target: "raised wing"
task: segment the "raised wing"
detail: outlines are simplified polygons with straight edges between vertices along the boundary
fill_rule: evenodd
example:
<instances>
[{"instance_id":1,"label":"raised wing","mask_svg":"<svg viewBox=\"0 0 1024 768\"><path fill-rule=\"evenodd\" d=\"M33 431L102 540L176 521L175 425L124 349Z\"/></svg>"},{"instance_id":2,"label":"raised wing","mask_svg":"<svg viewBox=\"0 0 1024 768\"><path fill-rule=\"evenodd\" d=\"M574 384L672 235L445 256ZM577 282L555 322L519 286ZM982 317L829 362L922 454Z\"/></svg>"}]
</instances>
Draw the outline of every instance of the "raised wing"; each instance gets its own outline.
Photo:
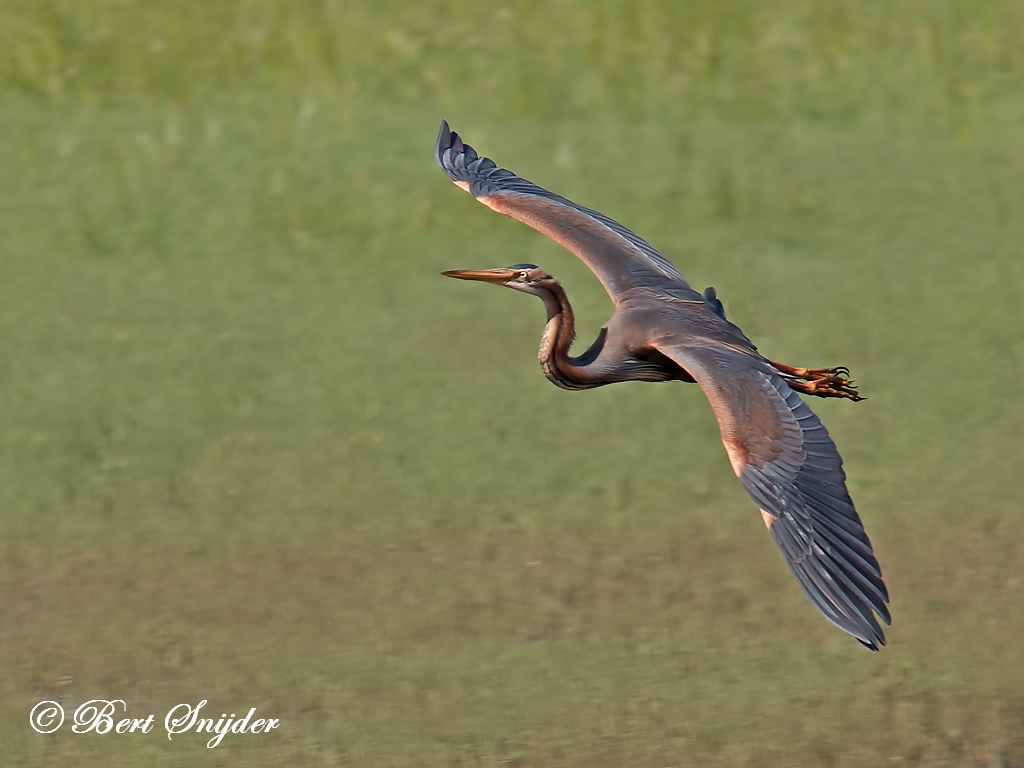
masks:
<instances>
[{"instance_id":1,"label":"raised wing","mask_svg":"<svg viewBox=\"0 0 1024 768\"><path fill-rule=\"evenodd\" d=\"M519 220L555 240L577 256L595 273L615 302L630 288L643 287L662 289L678 297L700 301L703 297L689 286L673 264L642 239L610 218L548 191L499 167L489 158L481 157L443 121L436 143L436 157L440 166L454 182L493 210Z\"/></svg>"},{"instance_id":2,"label":"raised wing","mask_svg":"<svg viewBox=\"0 0 1024 768\"><path fill-rule=\"evenodd\" d=\"M724 348L659 345L658 350L687 370L700 385L712 404L732 466L748 495L760 507L764 521L805 594L829 621L850 634L873 651L886 642L876 615L889 625L888 593L870 543L847 490L841 457L821 421L767 362L745 353Z\"/></svg>"}]
</instances>

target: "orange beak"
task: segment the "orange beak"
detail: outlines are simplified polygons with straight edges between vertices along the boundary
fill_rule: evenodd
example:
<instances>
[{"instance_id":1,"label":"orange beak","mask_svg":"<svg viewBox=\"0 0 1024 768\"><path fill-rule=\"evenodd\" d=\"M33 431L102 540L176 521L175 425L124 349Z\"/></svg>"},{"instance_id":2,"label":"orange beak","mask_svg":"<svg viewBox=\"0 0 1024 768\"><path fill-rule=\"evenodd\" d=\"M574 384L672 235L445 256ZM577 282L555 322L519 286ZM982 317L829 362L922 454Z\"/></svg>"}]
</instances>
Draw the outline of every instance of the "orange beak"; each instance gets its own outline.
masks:
<instances>
[{"instance_id":1,"label":"orange beak","mask_svg":"<svg viewBox=\"0 0 1024 768\"><path fill-rule=\"evenodd\" d=\"M452 270L441 272L445 276L465 280L479 281L502 285L506 283L518 274L517 270L505 268L498 269L472 270Z\"/></svg>"}]
</instances>

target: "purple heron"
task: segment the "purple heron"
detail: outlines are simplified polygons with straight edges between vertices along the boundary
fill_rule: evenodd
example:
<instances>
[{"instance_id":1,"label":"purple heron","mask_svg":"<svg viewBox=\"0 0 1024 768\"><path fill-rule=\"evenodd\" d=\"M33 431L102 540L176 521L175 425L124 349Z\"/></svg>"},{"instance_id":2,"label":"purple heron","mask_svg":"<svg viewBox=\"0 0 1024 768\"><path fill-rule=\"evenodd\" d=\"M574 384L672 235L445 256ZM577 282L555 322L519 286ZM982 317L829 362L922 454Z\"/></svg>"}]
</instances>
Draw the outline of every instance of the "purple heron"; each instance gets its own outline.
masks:
<instances>
[{"instance_id":1,"label":"purple heron","mask_svg":"<svg viewBox=\"0 0 1024 768\"><path fill-rule=\"evenodd\" d=\"M783 365L763 357L738 326L729 321L712 287L699 294L687 283L675 266L645 241L610 218L550 192L481 157L443 122L437 139L436 159L452 181L486 206L522 222L558 242L582 260L598 277L617 308L592 345L579 357L568 355L574 336L574 313L560 282L534 264L516 264L502 269L454 270L442 273L453 278L486 282L540 297L548 313L540 345L538 362L547 378L562 389L583 390L623 381L681 381L698 383L712 405L733 471L754 503L802 590L826 619L875 652L886 642L878 619L889 625L888 593L870 542L847 489L842 460L828 432L799 394L861 400L845 367L813 369Z\"/></svg>"}]
</instances>

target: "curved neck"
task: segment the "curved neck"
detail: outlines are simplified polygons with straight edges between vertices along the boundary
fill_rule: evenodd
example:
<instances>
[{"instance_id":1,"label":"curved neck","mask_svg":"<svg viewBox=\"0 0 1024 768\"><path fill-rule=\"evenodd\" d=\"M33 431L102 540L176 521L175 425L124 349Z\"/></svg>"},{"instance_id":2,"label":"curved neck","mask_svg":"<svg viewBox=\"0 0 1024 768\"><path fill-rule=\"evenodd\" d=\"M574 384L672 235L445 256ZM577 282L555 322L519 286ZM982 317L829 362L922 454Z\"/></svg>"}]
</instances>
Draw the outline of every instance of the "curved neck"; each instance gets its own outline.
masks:
<instances>
[{"instance_id":1,"label":"curved neck","mask_svg":"<svg viewBox=\"0 0 1024 768\"><path fill-rule=\"evenodd\" d=\"M601 384L585 367L577 364L579 360L570 357L568 353L575 335L573 310L561 285L553 280L536 292L543 300L547 311L548 319L541 341L538 353L538 358L542 369L547 378L560 387L573 390L592 388Z\"/></svg>"}]
</instances>

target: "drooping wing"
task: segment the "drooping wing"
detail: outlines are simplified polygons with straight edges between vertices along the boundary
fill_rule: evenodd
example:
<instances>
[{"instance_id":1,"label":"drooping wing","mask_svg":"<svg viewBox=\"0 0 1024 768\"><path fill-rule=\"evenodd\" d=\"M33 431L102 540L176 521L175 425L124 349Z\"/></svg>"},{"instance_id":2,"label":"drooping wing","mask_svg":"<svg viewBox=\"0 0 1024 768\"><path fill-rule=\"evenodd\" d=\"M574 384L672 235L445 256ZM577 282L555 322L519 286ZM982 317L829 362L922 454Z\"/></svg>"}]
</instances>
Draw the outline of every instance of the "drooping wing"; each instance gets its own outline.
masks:
<instances>
[{"instance_id":1,"label":"drooping wing","mask_svg":"<svg viewBox=\"0 0 1024 768\"><path fill-rule=\"evenodd\" d=\"M548 191L499 167L489 158L481 157L455 133L443 121L436 143L436 157L440 166L454 182L493 210L519 220L555 240L584 261L600 280L614 301L625 291L635 287L660 288L680 297L699 301L703 297L688 285L675 266L645 241L612 219Z\"/></svg>"},{"instance_id":2,"label":"drooping wing","mask_svg":"<svg viewBox=\"0 0 1024 768\"><path fill-rule=\"evenodd\" d=\"M875 614L889 625L888 593L870 543L847 490L841 457L821 421L765 360L726 348L659 345L658 350L687 370L699 384L712 404L732 466L748 495L760 508L765 522L803 591L827 619L874 651L886 640Z\"/></svg>"}]
</instances>

